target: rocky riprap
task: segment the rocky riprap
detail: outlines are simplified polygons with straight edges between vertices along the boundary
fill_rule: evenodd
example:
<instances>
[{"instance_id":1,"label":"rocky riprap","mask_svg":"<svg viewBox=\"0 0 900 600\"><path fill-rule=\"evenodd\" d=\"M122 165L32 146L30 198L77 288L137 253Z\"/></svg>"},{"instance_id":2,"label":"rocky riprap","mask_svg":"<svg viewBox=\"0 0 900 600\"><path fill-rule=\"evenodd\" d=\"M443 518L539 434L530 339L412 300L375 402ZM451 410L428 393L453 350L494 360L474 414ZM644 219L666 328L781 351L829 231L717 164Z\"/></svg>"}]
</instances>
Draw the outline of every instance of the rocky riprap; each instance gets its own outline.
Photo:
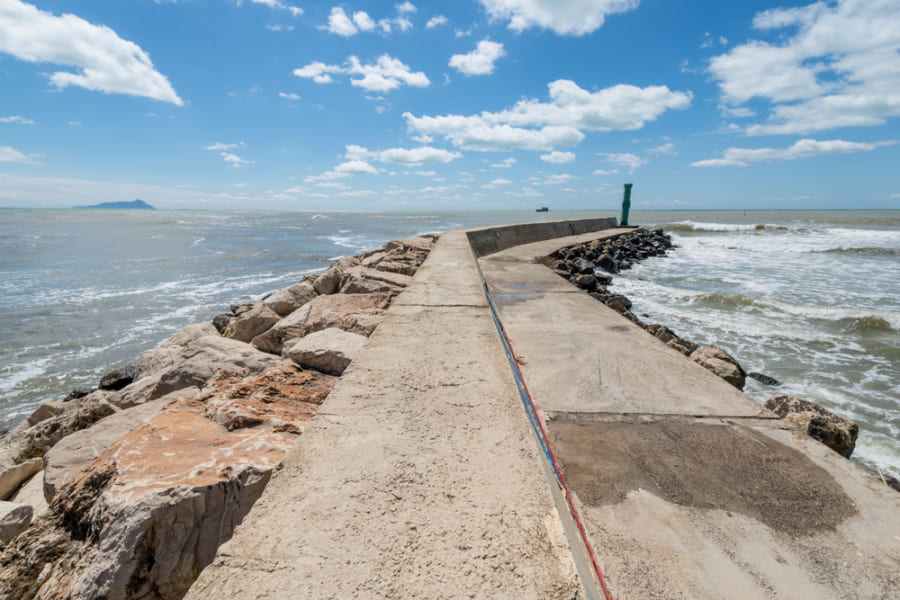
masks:
<instances>
[{"instance_id":1,"label":"rocky riprap","mask_svg":"<svg viewBox=\"0 0 900 600\"><path fill-rule=\"evenodd\" d=\"M674 247L670 236L661 229L637 229L611 238L601 239L562 248L541 260L553 271L624 317L641 327L660 341L742 390L748 376L765 385L778 386L780 381L760 373L747 373L733 356L718 346L702 346L679 336L665 325L644 323L631 311L633 304L628 298L609 289L613 282L613 275L629 268L635 263L656 256L665 256L667 251ZM855 446L858 430L855 423L809 401L784 395L775 395L764 404L789 426L818 440L842 455L849 458Z\"/></svg>"},{"instance_id":2,"label":"rocky riprap","mask_svg":"<svg viewBox=\"0 0 900 600\"><path fill-rule=\"evenodd\" d=\"M81 390L58 402L47 402L0 440L0 599L86 598L168 600L180 599L260 496L271 475L380 321L392 300L408 285L438 238L430 235L390 242L379 250L335 261L329 268L255 302L235 304L211 323L188 325L142 358L136 365L108 373L95 390Z\"/></svg>"}]
</instances>

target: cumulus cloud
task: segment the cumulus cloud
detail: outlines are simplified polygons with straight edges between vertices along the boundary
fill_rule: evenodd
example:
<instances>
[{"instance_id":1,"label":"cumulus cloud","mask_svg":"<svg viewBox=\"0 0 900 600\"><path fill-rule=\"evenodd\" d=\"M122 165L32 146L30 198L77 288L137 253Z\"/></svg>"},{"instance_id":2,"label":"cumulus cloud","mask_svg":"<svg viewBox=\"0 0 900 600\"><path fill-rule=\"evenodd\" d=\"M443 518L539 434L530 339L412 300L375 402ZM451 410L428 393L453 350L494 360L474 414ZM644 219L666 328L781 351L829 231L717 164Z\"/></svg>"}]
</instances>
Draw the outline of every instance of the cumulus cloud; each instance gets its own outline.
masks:
<instances>
[{"instance_id":1,"label":"cumulus cloud","mask_svg":"<svg viewBox=\"0 0 900 600\"><path fill-rule=\"evenodd\" d=\"M490 166L493 168L510 168L518 161L514 158L510 157L505 159L504 159L498 163L491 164Z\"/></svg>"},{"instance_id":2,"label":"cumulus cloud","mask_svg":"<svg viewBox=\"0 0 900 600\"><path fill-rule=\"evenodd\" d=\"M357 11L351 16L346 13L342 7L338 6L332 7L327 24L319 25L318 28L343 37L350 37L357 34L361 31L368 32L379 30L385 35L390 34L394 28L404 31L412 29L413 25L407 15L416 12L417 8L408 1L400 4L396 4L397 16L393 18L382 18L376 22L366 11Z\"/></svg>"},{"instance_id":3,"label":"cumulus cloud","mask_svg":"<svg viewBox=\"0 0 900 600\"><path fill-rule=\"evenodd\" d=\"M726 148L722 158L711 159L694 162L689 166L702 167L745 167L754 162L763 162L796 160L828 154L847 154L865 151L871 151L879 147L897 144L896 140L890 140L872 143L865 143L836 140L818 141L814 139L802 139L786 148L760 148L756 149L734 148Z\"/></svg>"},{"instance_id":4,"label":"cumulus cloud","mask_svg":"<svg viewBox=\"0 0 900 600\"><path fill-rule=\"evenodd\" d=\"M548 154L541 155L540 158L543 161L554 164L561 164L570 163L574 161L576 157L574 153L567 152L554 151Z\"/></svg>"},{"instance_id":5,"label":"cumulus cloud","mask_svg":"<svg viewBox=\"0 0 900 600\"><path fill-rule=\"evenodd\" d=\"M331 74L344 74L360 76L355 78L351 76L351 84L369 91L378 92L386 92L404 85L416 87L426 87L431 83L423 72L412 72L409 67L397 59L385 54L378 58L374 64L363 65L356 56L350 56L343 65L330 65L319 62L314 62L293 71L294 76L311 79L317 83L330 83L334 81Z\"/></svg>"},{"instance_id":6,"label":"cumulus cloud","mask_svg":"<svg viewBox=\"0 0 900 600\"><path fill-rule=\"evenodd\" d=\"M320 26L320 28L337 35L347 37L357 34L359 30L357 26L345 12L342 7L333 7L330 13L327 25Z\"/></svg>"},{"instance_id":7,"label":"cumulus cloud","mask_svg":"<svg viewBox=\"0 0 900 600\"><path fill-rule=\"evenodd\" d=\"M501 178L497 178L489 183L481 186L484 189L494 189L500 186L512 184L512 181L505 179Z\"/></svg>"},{"instance_id":8,"label":"cumulus cloud","mask_svg":"<svg viewBox=\"0 0 900 600\"><path fill-rule=\"evenodd\" d=\"M426 24L426 29L432 29L440 26L445 24L449 21L445 16L441 15L436 15L430 19Z\"/></svg>"},{"instance_id":9,"label":"cumulus cloud","mask_svg":"<svg viewBox=\"0 0 900 600\"><path fill-rule=\"evenodd\" d=\"M255 164L255 161L246 160L233 153L226 152L222 152L221 155L226 163L232 168L239 168L246 165Z\"/></svg>"},{"instance_id":10,"label":"cumulus cloud","mask_svg":"<svg viewBox=\"0 0 900 600\"><path fill-rule=\"evenodd\" d=\"M531 27L537 27L549 29L560 35L583 35L593 32L602 26L607 15L627 12L637 8L640 0L479 0L492 19L508 21L508 27L515 31L522 31Z\"/></svg>"},{"instance_id":11,"label":"cumulus cloud","mask_svg":"<svg viewBox=\"0 0 900 600\"><path fill-rule=\"evenodd\" d=\"M562 184L570 180L576 178L570 174L556 174L548 176L544 181L543 185L557 185Z\"/></svg>"},{"instance_id":12,"label":"cumulus cloud","mask_svg":"<svg viewBox=\"0 0 900 600\"><path fill-rule=\"evenodd\" d=\"M226 143L216 142L202 147L202 149L212 151L224 151L234 149L244 145L244 142L232 143Z\"/></svg>"},{"instance_id":13,"label":"cumulus cloud","mask_svg":"<svg viewBox=\"0 0 900 600\"><path fill-rule=\"evenodd\" d=\"M331 181L338 179L355 175L366 174L378 174L378 169L365 161L356 159L358 160L349 160L340 164L330 171L327 171L319 175L306 177L304 182L311 183L326 181Z\"/></svg>"},{"instance_id":14,"label":"cumulus cloud","mask_svg":"<svg viewBox=\"0 0 900 600\"><path fill-rule=\"evenodd\" d=\"M361 30L366 32L374 30L377 26L374 20L364 11L360 11L353 14L353 23Z\"/></svg>"},{"instance_id":15,"label":"cumulus cloud","mask_svg":"<svg viewBox=\"0 0 900 600\"><path fill-rule=\"evenodd\" d=\"M766 122L749 125L745 130L748 135L790 134L799 135L840 127L883 125L889 117L900 116L900 4L891 0L839 0L834 3L819 2L803 7L770 9L756 14L752 25L763 34L781 34L775 43L754 39L710 60L708 71L718 83L723 101L734 109L751 100L762 100L770 104Z\"/></svg>"},{"instance_id":16,"label":"cumulus cloud","mask_svg":"<svg viewBox=\"0 0 900 600\"><path fill-rule=\"evenodd\" d=\"M181 106L183 102L173 89L167 78L156 70L148 54L137 45L121 38L111 29L105 26L92 24L72 14L65 14L59 17L18 0L4 0L0 5L0 51L12 55L21 60L36 63L51 63L76 69L76 71L59 71L49 74L50 83L61 89L74 85L93 91L141 96Z\"/></svg>"},{"instance_id":17,"label":"cumulus cloud","mask_svg":"<svg viewBox=\"0 0 900 600\"><path fill-rule=\"evenodd\" d=\"M32 125L36 123L33 120L25 118L19 115L13 115L6 117L0 117L0 123L15 123L19 124Z\"/></svg>"},{"instance_id":18,"label":"cumulus cloud","mask_svg":"<svg viewBox=\"0 0 900 600\"><path fill-rule=\"evenodd\" d=\"M605 161L621 166L628 169L630 173L632 173L647 162L647 159L638 156L632 153L598 153L598 156L602 157Z\"/></svg>"},{"instance_id":19,"label":"cumulus cloud","mask_svg":"<svg viewBox=\"0 0 900 600\"><path fill-rule=\"evenodd\" d=\"M639 129L667 110L685 108L691 103L690 93L671 91L665 86L650 86L643 88L627 85L617 85L594 92L586 91L570 80L558 80L548 84L550 101L522 100L509 109L497 112L484 112L472 116L451 115L418 117L408 113L403 113L410 131L444 136L459 148L483 151L507 151L518 148L532 150L551 150L556 146L575 146L585 137L581 130L596 131L627 130Z\"/></svg>"},{"instance_id":20,"label":"cumulus cloud","mask_svg":"<svg viewBox=\"0 0 900 600\"><path fill-rule=\"evenodd\" d=\"M399 14L409 14L413 13L417 11L417 7L407 0L407 1L394 5Z\"/></svg>"},{"instance_id":21,"label":"cumulus cloud","mask_svg":"<svg viewBox=\"0 0 900 600\"><path fill-rule=\"evenodd\" d=\"M450 162L463 156L459 153L426 146L411 149L399 148L393 148L385 150L373 151L359 145L347 145L345 158L352 160L373 160L378 162L411 166L415 166L427 164L441 164Z\"/></svg>"},{"instance_id":22,"label":"cumulus cloud","mask_svg":"<svg viewBox=\"0 0 900 600\"><path fill-rule=\"evenodd\" d=\"M297 101L301 99L302 98L298 95L294 93L279 92L279 97L292 101Z\"/></svg>"},{"instance_id":23,"label":"cumulus cloud","mask_svg":"<svg viewBox=\"0 0 900 600\"><path fill-rule=\"evenodd\" d=\"M467 54L463 54L453 55L449 61L448 65L456 69L460 72L468 76L475 75L483 75L492 73L495 67L495 61L505 55L503 44L487 40L483 40L477 44L476 49Z\"/></svg>"}]
</instances>

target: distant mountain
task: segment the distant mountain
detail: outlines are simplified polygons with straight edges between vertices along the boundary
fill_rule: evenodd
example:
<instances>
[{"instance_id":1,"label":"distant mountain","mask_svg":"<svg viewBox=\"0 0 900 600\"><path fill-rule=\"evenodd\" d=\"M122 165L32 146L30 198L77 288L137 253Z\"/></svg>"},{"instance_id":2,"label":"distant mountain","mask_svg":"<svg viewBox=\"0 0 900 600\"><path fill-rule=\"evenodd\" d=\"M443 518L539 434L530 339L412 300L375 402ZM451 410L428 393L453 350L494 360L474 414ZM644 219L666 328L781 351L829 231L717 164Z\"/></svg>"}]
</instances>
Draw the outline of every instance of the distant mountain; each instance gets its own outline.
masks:
<instances>
[{"instance_id":1,"label":"distant mountain","mask_svg":"<svg viewBox=\"0 0 900 600\"><path fill-rule=\"evenodd\" d=\"M75 206L74 209L128 209L151 210L155 210L155 208L142 200L137 199L131 202L124 201L120 202L107 202L94 205L82 206Z\"/></svg>"}]
</instances>

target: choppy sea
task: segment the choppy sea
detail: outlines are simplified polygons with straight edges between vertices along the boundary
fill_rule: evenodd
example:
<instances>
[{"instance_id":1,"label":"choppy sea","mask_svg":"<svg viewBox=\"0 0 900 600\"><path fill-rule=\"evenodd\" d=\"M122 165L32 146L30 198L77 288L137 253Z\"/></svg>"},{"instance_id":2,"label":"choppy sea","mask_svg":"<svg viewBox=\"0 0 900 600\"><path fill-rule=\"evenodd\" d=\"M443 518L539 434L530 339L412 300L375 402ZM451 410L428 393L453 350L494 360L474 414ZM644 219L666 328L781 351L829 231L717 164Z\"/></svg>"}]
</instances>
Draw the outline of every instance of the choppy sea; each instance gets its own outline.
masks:
<instances>
[{"instance_id":1,"label":"choppy sea","mask_svg":"<svg viewBox=\"0 0 900 600\"><path fill-rule=\"evenodd\" d=\"M608 212L565 212L487 211L408 213L366 213L42 210L0 209L0 428L9 428L45 401L62 399L73 388L93 387L108 370L130 364L186 324L209 320L234 302L251 300L295 282L305 274L325 267L335 258L376 248L389 240L430 232L515 222L610 216ZM748 379L746 393L762 402L776 392L804 397L858 421L861 431L854 460L900 478L900 211L714 211L632 212L631 222L670 231L678 247L664 258L652 258L615 278L614 285L634 301L634 310L646 322L659 322L697 343L720 345L738 358L747 371L759 371L784 382L776 389Z\"/></svg>"}]
</instances>

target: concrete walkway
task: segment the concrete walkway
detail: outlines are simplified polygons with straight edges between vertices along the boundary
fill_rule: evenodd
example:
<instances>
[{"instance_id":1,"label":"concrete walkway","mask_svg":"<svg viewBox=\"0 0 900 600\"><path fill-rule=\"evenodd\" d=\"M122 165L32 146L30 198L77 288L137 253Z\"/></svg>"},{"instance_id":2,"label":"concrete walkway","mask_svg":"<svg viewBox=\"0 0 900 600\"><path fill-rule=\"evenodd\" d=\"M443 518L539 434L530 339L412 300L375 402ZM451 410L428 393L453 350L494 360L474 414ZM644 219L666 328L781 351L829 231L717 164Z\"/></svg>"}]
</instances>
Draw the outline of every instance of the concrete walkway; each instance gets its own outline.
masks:
<instances>
[{"instance_id":1,"label":"concrete walkway","mask_svg":"<svg viewBox=\"0 0 900 600\"><path fill-rule=\"evenodd\" d=\"M811 439L780 428L778 421L758 404L532 260L568 244L618 233L609 231L511 247L531 240L602 225L579 223L535 232L531 226L475 234L474 246L489 254L476 263L464 232L445 233L411 285L395 302L361 354L347 370L247 518L188 593L188 599L451 598L569 599L601 597L585 566L584 548L560 499L526 416L479 279L479 264L562 468L615 598L705 599L734 598L900 598L900 496L850 462Z\"/></svg>"},{"instance_id":2,"label":"concrete walkway","mask_svg":"<svg viewBox=\"0 0 900 600\"><path fill-rule=\"evenodd\" d=\"M444 234L409 288L399 297L368 342L366 350L345 373L231 541L224 546L187 595L188 599L450 598L569 599L585 597L540 463L539 454L487 305L471 251L462 231Z\"/></svg>"},{"instance_id":3,"label":"concrete walkway","mask_svg":"<svg viewBox=\"0 0 900 600\"><path fill-rule=\"evenodd\" d=\"M620 233L613 231L517 246L479 259L481 268L528 387L547 424L550 438L583 517L613 594L618 599L826 598L843 599L900 598L900 497L876 478L812 439L786 430L760 405L533 260L564 246Z\"/></svg>"}]
</instances>

